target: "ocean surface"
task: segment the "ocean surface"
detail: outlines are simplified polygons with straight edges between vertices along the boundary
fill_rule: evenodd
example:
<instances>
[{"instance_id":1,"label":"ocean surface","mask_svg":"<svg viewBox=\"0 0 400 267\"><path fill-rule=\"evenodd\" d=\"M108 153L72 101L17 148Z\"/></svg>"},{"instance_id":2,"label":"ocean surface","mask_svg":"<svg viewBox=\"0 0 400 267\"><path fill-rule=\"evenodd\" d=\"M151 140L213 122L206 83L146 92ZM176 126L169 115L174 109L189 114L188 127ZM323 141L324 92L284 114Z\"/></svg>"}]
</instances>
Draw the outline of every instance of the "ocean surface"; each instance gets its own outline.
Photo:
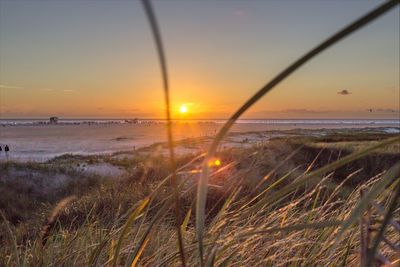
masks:
<instances>
[{"instance_id":1,"label":"ocean surface","mask_svg":"<svg viewBox=\"0 0 400 267\"><path fill-rule=\"evenodd\" d=\"M5 145L10 146L9 159L43 161L64 154L98 154L111 153L119 151L127 151L150 145L154 143L166 141L166 133L165 120L130 120L118 119L114 120L98 119L76 120L63 119L53 124L46 120L20 119L16 120L0 119L0 146L4 147L0 155L0 160L4 160L6 156L4 150ZM382 131L390 133L399 133L400 120L317 120L313 119L307 120L293 120L269 119L267 120L239 120L232 128L231 132L247 132L274 131L298 129L327 129L350 128L372 128L379 127ZM187 120L185 121L173 121L174 140L204 136L214 136L226 120Z\"/></svg>"}]
</instances>

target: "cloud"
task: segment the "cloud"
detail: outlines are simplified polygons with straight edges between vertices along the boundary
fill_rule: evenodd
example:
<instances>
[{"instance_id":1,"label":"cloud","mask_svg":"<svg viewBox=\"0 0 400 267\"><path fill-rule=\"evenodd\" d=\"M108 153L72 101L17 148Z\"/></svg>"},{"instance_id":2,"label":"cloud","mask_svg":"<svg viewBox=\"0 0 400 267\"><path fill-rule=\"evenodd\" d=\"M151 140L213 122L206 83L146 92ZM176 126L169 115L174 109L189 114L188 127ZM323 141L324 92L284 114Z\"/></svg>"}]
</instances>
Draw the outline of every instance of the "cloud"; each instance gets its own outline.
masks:
<instances>
[{"instance_id":1,"label":"cloud","mask_svg":"<svg viewBox=\"0 0 400 267\"><path fill-rule=\"evenodd\" d=\"M342 95L349 95L352 93L345 89L344 90L337 92L337 94Z\"/></svg>"},{"instance_id":2,"label":"cloud","mask_svg":"<svg viewBox=\"0 0 400 267\"><path fill-rule=\"evenodd\" d=\"M45 88L41 89L40 90L40 91L49 92L53 91L53 89Z\"/></svg>"},{"instance_id":3,"label":"cloud","mask_svg":"<svg viewBox=\"0 0 400 267\"><path fill-rule=\"evenodd\" d=\"M23 87L15 86L8 85L2 84L0 84L0 88L5 89L23 89Z\"/></svg>"},{"instance_id":4,"label":"cloud","mask_svg":"<svg viewBox=\"0 0 400 267\"><path fill-rule=\"evenodd\" d=\"M68 93L76 92L74 90L66 89L64 90L63 91L63 92Z\"/></svg>"}]
</instances>

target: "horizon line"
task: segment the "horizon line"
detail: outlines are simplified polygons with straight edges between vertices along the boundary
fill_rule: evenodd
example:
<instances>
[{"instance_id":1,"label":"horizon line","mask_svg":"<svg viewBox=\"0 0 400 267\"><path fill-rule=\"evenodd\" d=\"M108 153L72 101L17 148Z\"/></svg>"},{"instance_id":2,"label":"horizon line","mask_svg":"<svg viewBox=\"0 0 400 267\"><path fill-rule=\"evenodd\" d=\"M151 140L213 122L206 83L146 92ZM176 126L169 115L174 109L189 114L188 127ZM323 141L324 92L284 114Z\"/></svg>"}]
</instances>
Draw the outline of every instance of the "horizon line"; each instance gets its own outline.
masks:
<instances>
[{"instance_id":1,"label":"horizon line","mask_svg":"<svg viewBox=\"0 0 400 267\"><path fill-rule=\"evenodd\" d=\"M142 118L136 117L132 118L128 117L65 117L52 116L48 117L17 117L19 118L12 117L8 118L0 117L0 120L48 120L52 117L58 117L59 120L168 120L165 118ZM380 118L361 118L357 117L349 118L343 118L340 117L336 118L241 118L238 120L399 120L400 122L400 118L386 118L388 117ZM229 120L229 118L173 118L170 120L191 121L224 120Z\"/></svg>"}]
</instances>

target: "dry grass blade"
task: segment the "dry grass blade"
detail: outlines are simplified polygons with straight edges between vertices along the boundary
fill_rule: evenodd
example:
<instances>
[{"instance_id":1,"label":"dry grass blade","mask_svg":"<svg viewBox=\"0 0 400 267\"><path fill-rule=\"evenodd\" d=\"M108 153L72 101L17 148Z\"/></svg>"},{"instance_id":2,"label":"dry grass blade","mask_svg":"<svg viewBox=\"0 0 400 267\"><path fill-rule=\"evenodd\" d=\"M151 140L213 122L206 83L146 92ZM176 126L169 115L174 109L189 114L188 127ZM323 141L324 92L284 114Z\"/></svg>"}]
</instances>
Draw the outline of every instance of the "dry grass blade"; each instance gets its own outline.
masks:
<instances>
[{"instance_id":1,"label":"dry grass blade","mask_svg":"<svg viewBox=\"0 0 400 267\"><path fill-rule=\"evenodd\" d=\"M223 126L214 139L209 149L203 165L203 169L198 186L196 210L196 233L199 244L200 265L204 266L203 254L204 250L203 246L203 242L205 218L205 211L208 177L208 167L207 162L212 158L216 151L219 144L239 117L255 103L268 92L292 73L314 57L336 43L352 33L366 25L370 22L382 15L397 5L400 1L396 0L392 0L381 5L338 32L304 55L280 73L254 95L242 106L237 110Z\"/></svg>"},{"instance_id":2,"label":"dry grass blade","mask_svg":"<svg viewBox=\"0 0 400 267\"><path fill-rule=\"evenodd\" d=\"M132 266L135 259L138 259L138 254L141 254L148 241L148 239L155 223L164 217L166 214L170 205L171 205L171 201L168 199L164 205L165 206L161 207L155 215L144 233L142 237L137 244L135 249L128 258L125 265L128 266Z\"/></svg>"},{"instance_id":3,"label":"dry grass blade","mask_svg":"<svg viewBox=\"0 0 400 267\"><path fill-rule=\"evenodd\" d=\"M62 210L63 209L69 204L77 199L77 197L75 196L71 196L61 200L53 209L50 215L43 224L41 231L41 241L43 246L45 245L50 232L54 225L57 218Z\"/></svg>"},{"instance_id":4,"label":"dry grass blade","mask_svg":"<svg viewBox=\"0 0 400 267\"><path fill-rule=\"evenodd\" d=\"M96 247L91 254L89 258L88 265L91 266L98 266L98 262L101 251L104 249L107 243L108 239L104 239L106 240L102 240Z\"/></svg>"},{"instance_id":5,"label":"dry grass blade","mask_svg":"<svg viewBox=\"0 0 400 267\"><path fill-rule=\"evenodd\" d=\"M400 161L392 167L392 168L388 170L382 178L362 197L360 201L357 205L352 211L346 220L342 223L341 229L337 235L335 243L333 247L334 249L336 244L337 245L345 231L358 220L358 219L364 212L367 208L370 202L376 198L382 191L396 179L399 179L400 175Z\"/></svg>"},{"instance_id":6,"label":"dry grass blade","mask_svg":"<svg viewBox=\"0 0 400 267\"><path fill-rule=\"evenodd\" d=\"M310 223L300 224L287 226L279 227L275 227L269 228L262 230L250 231L252 232L245 233L238 236L239 239L258 234L264 234L278 232L282 232L299 231L307 229L318 229L330 227L337 227L341 225L343 221L333 220L329 220L331 221L326 221Z\"/></svg>"},{"instance_id":7,"label":"dry grass blade","mask_svg":"<svg viewBox=\"0 0 400 267\"><path fill-rule=\"evenodd\" d=\"M192 209L190 208L187 213L181 226L181 230L182 232L186 231L188 223L189 223L189 220L191 215Z\"/></svg>"},{"instance_id":8,"label":"dry grass blade","mask_svg":"<svg viewBox=\"0 0 400 267\"><path fill-rule=\"evenodd\" d=\"M346 247L346 251L344 257L342 261L341 266L345 267L347 262L347 259L350 253L351 246L350 239L349 240Z\"/></svg>"},{"instance_id":9,"label":"dry grass blade","mask_svg":"<svg viewBox=\"0 0 400 267\"><path fill-rule=\"evenodd\" d=\"M143 243L143 246L141 246L138 252L134 258L133 263L132 261L131 267L137 266L139 259L143 252L150 238L149 234L145 239Z\"/></svg>"},{"instance_id":10,"label":"dry grass blade","mask_svg":"<svg viewBox=\"0 0 400 267\"><path fill-rule=\"evenodd\" d=\"M20 261L20 257L18 248L16 240L11 229L8 221L2 211L0 209L0 214L2 218L5 223L10 239L13 245L13 248L16 260L16 264L17 266L21 266Z\"/></svg>"},{"instance_id":11,"label":"dry grass blade","mask_svg":"<svg viewBox=\"0 0 400 267\"><path fill-rule=\"evenodd\" d=\"M129 217L124 226L122 230L115 248L114 253L113 262L113 266L116 267L118 264L118 258L121 246L126 234L127 234L128 230L131 225L137 218L145 207L146 207L149 202L149 198L144 199L140 204Z\"/></svg>"},{"instance_id":12,"label":"dry grass blade","mask_svg":"<svg viewBox=\"0 0 400 267\"><path fill-rule=\"evenodd\" d=\"M207 262L206 266L208 267L212 267L214 266L217 252L217 248L215 247L214 247L211 252L207 261Z\"/></svg>"},{"instance_id":13,"label":"dry grass blade","mask_svg":"<svg viewBox=\"0 0 400 267\"><path fill-rule=\"evenodd\" d=\"M397 203L399 199L400 195L400 183L397 183L397 188L395 193L391 200L391 203L390 203L381 226L378 233L368 254L367 255L367 267L370 266L377 252L377 249L380 242L383 239L385 230L390 221L397 206ZM399 170L399 174L400 176L400 172Z\"/></svg>"},{"instance_id":14,"label":"dry grass blade","mask_svg":"<svg viewBox=\"0 0 400 267\"><path fill-rule=\"evenodd\" d=\"M151 5L150 0L142 0L143 5L150 23L156 45L159 57L163 81L164 93L166 108L167 130L169 152L171 164L171 169L172 177L171 181L174 188L175 206L176 228L178 239L178 244L181 256L182 265L185 266L185 258L184 251L183 242L180 225L180 206L178 184L177 179L177 175L176 164L174 154L174 147L172 130L170 106L169 87L167 67L165 55L163 47L161 35L156 18Z\"/></svg>"}]
</instances>

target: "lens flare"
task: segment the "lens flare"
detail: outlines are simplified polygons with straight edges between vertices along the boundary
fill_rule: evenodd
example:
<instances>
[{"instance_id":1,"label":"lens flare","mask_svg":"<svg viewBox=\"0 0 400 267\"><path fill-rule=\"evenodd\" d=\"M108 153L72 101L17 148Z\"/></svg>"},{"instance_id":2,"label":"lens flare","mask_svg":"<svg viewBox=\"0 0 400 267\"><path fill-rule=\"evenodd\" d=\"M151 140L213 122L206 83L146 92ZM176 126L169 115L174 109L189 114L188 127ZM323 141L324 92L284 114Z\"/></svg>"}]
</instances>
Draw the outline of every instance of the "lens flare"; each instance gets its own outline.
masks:
<instances>
[{"instance_id":1,"label":"lens flare","mask_svg":"<svg viewBox=\"0 0 400 267\"><path fill-rule=\"evenodd\" d=\"M211 167L218 167L222 164L221 163L220 159L213 159L215 160L211 160L208 162L208 166Z\"/></svg>"}]
</instances>

